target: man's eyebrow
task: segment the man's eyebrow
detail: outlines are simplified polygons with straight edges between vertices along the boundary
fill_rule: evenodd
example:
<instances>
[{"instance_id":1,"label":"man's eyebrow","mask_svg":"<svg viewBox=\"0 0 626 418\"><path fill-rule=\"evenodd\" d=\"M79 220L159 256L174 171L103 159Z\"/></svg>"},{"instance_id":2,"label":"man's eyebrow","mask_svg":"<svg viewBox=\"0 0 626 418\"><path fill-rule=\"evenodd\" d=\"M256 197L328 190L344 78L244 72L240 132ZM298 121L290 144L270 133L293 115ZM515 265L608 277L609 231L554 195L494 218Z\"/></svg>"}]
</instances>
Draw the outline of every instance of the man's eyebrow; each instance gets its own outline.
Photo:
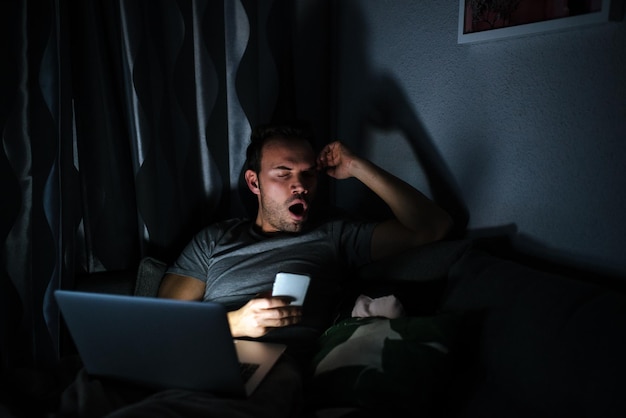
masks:
<instances>
[{"instance_id":1,"label":"man's eyebrow","mask_svg":"<svg viewBox=\"0 0 626 418\"><path fill-rule=\"evenodd\" d=\"M293 170L293 167L284 165L279 165L272 167L271 170L289 170L289 171ZM315 164L314 164L310 166L305 170L303 171L315 171L317 167Z\"/></svg>"},{"instance_id":2,"label":"man's eyebrow","mask_svg":"<svg viewBox=\"0 0 626 418\"><path fill-rule=\"evenodd\" d=\"M317 171L317 164L316 166L315 164L310 166L305 170L302 171Z\"/></svg>"},{"instance_id":3,"label":"man's eyebrow","mask_svg":"<svg viewBox=\"0 0 626 418\"><path fill-rule=\"evenodd\" d=\"M282 165L278 165L271 168L273 170L292 170L292 167Z\"/></svg>"}]
</instances>

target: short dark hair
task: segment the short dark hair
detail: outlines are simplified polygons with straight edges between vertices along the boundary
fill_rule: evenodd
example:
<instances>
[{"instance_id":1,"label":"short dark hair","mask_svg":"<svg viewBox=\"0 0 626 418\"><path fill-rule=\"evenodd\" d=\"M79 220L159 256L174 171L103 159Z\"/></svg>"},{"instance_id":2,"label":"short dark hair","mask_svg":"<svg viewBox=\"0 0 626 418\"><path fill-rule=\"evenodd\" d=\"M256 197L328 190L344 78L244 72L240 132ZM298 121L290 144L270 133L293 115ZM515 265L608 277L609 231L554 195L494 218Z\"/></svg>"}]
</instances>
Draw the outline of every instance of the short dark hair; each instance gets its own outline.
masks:
<instances>
[{"instance_id":1,"label":"short dark hair","mask_svg":"<svg viewBox=\"0 0 626 418\"><path fill-rule=\"evenodd\" d=\"M246 151L246 169L259 173L261 168L261 164L262 150L265 143L270 139L279 137L289 140L305 140L313 146L313 135L311 130L306 124L300 123L290 123L292 124L268 125L259 125L251 133L251 140Z\"/></svg>"}]
</instances>

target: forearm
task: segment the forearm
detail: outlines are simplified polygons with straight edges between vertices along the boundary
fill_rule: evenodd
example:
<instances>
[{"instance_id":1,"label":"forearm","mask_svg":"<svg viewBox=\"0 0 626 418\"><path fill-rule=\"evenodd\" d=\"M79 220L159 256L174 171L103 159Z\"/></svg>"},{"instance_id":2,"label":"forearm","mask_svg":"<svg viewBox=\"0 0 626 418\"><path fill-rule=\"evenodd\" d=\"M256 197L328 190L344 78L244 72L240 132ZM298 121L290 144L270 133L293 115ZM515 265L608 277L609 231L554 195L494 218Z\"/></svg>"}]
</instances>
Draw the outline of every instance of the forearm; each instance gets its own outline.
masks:
<instances>
[{"instance_id":1,"label":"forearm","mask_svg":"<svg viewBox=\"0 0 626 418\"><path fill-rule=\"evenodd\" d=\"M367 160L354 155L339 142L335 141L325 146L318 156L318 167L326 171L329 176L340 180L353 177L359 180L383 200L393 212L395 219L383 223L376 228L372 241L372 256L376 258L413 246L441 239L448 233L452 225L451 216L427 197L410 185Z\"/></svg>"},{"instance_id":2,"label":"forearm","mask_svg":"<svg viewBox=\"0 0 626 418\"><path fill-rule=\"evenodd\" d=\"M448 213L419 191L407 183L369 161L361 158L355 157L350 164L349 170L351 175L363 183L387 204L400 224L406 228L421 235L420 241L431 241L443 238L452 226L452 220Z\"/></svg>"}]
</instances>

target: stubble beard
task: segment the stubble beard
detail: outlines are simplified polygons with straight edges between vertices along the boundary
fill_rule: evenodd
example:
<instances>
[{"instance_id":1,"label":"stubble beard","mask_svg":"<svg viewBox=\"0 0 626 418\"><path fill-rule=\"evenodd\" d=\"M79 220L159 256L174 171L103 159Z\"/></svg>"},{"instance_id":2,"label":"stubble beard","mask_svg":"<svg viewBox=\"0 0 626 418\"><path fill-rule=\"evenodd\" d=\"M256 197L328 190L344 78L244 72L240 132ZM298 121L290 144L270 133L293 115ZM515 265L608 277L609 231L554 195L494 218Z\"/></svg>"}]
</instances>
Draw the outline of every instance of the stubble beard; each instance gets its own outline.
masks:
<instances>
[{"instance_id":1,"label":"stubble beard","mask_svg":"<svg viewBox=\"0 0 626 418\"><path fill-rule=\"evenodd\" d=\"M262 194L261 199L261 204L260 209L264 222L268 224L278 232L283 232L296 233L302 231L303 228L306 221L306 218L301 221L297 221L286 216L280 216L284 212L289 213L286 204L281 204L275 201L267 199Z\"/></svg>"}]
</instances>

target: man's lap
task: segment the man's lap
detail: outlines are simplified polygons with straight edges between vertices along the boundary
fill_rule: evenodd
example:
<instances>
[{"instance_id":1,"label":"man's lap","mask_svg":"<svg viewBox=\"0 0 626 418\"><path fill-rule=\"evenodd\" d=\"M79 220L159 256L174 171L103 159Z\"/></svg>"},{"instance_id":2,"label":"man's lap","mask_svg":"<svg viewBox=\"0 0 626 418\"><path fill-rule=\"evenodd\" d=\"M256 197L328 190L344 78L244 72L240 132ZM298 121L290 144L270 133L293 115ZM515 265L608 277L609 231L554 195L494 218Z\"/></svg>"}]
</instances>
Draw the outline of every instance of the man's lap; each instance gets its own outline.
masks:
<instances>
[{"instance_id":1,"label":"man's lap","mask_svg":"<svg viewBox=\"0 0 626 418\"><path fill-rule=\"evenodd\" d=\"M91 377L82 369L74 381L63 394L60 405L58 417L105 417L115 418L138 417L196 417L269 417L273 418L297 416L302 403L303 391L303 380L302 373L291 359L285 356L277 363L254 393L248 399L239 399L218 397L210 393L173 389L155 392L151 392L143 388Z\"/></svg>"}]
</instances>

